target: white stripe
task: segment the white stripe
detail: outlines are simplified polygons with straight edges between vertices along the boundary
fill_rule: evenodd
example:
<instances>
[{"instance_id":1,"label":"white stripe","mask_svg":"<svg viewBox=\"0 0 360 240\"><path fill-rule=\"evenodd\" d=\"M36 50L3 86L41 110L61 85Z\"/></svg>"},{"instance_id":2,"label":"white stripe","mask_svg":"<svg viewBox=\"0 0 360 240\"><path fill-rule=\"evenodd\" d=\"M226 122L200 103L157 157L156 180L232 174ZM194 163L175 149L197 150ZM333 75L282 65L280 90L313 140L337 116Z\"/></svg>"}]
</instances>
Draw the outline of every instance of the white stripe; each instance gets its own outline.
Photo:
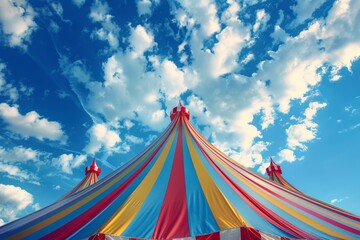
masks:
<instances>
[{"instance_id":1,"label":"white stripe","mask_svg":"<svg viewBox=\"0 0 360 240\"><path fill-rule=\"evenodd\" d=\"M220 240L240 240L241 238L240 232L240 228L234 228L236 229L231 229L223 231L220 232Z\"/></svg>"},{"instance_id":2,"label":"white stripe","mask_svg":"<svg viewBox=\"0 0 360 240\"><path fill-rule=\"evenodd\" d=\"M260 232L261 238L261 240L281 240L281 237L273 235L268 233Z\"/></svg>"}]
</instances>

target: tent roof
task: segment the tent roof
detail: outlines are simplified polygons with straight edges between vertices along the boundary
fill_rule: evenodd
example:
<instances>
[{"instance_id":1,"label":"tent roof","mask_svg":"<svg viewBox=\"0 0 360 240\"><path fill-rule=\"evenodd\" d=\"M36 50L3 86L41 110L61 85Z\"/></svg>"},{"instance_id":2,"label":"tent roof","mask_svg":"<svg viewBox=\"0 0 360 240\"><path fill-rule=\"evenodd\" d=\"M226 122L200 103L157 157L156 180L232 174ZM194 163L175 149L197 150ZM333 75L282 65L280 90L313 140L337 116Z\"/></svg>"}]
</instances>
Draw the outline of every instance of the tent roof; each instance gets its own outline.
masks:
<instances>
[{"instance_id":1,"label":"tent roof","mask_svg":"<svg viewBox=\"0 0 360 240\"><path fill-rule=\"evenodd\" d=\"M272 158L270 158L270 163L268 168L266 168L266 171L269 177L272 181L285 187L296 192L301 193L301 191L300 191L287 181L282 175L282 171L281 166L280 166L274 162Z\"/></svg>"},{"instance_id":2,"label":"tent roof","mask_svg":"<svg viewBox=\"0 0 360 240\"><path fill-rule=\"evenodd\" d=\"M360 217L334 207L278 184L244 167L227 156L205 139L191 124L188 119L190 114L186 108L182 106L178 108L174 108L172 122L156 140L142 152L128 163L91 186L32 214L8 224L0 228L0 239L8 238L17 239L23 238L36 239L40 238L51 239L60 238L83 239L95 234L133 238L147 238L164 239L194 237L225 232L231 229L251 229L274 236L293 238L320 239L338 238L342 239L360 238Z\"/></svg>"},{"instance_id":3,"label":"tent roof","mask_svg":"<svg viewBox=\"0 0 360 240\"><path fill-rule=\"evenodd\" d=\"M98 167L96 163L96 159L94 158L92 163L91 165L86 167L85 170L85 176L82 180L82 181L77 184L74 188L61 198L62 199L67 197L75 193L84 189L89 186L90 186L98 181L98 178L101 172L101 168Z\"/></svg>"}]
</instances>

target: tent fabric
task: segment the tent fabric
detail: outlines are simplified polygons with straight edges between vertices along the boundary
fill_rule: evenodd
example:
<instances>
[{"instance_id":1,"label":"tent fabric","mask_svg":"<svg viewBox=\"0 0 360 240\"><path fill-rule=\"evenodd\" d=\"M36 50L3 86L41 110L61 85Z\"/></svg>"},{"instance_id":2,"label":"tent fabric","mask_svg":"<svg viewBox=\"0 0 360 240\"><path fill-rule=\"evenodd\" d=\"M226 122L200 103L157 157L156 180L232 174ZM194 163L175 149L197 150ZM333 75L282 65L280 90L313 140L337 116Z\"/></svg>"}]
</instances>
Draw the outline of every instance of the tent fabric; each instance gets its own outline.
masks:
<instances>
[{"instance_id":1,"label":"tent fabric","mask_svg":"<svg viewBox=\"0 0 360 240\"><path fill-rule=\"evenodd\" d=\"M183 238L176 238L173 240L291 240L291 238L286 238L277 236L259 231L255 229L243 227L239 228L230 229L222 231L199 236ZM100 233L89 237L89 240L146 240L139 238L129 238L111 235L103 234Z\"/></svg>"},{"instance_id":2,"label":"tent fabric","mask_svg":"<svg viewBox=\"0 0 360 240\"><path fill-rule=\"evenodd\" d=\"M188 110L181 107L173 117L172 122L156 140L137 156L126 164L96 183L32 214L0 227L0 239L86 239L96 234L103 234L107 236L117 236L125 238L168 239L199 237L207 234L220 232L235 228L252 228L260 232L285 238L314 239L360 239L360 217L319 201L280 185L244 167L227 156L205 139L190 123Z\"/></svg>"},{"instance_id":3,"label":"tent fabric","mask_svg":"<svg viewBox=\"0 0 360 240\"><path fill-rule=\"evenodd\" d=\"M282 171L281 166L280 166L274 162L272 158L270 160L270 164L268 168L266 168L266 171L269 177L272 181L298 193L302 193L301 191L296 188L285 179L282 176Z\"/></svg>"},{"instance_id":4,"label":"tent fabric","mask_svg":"<svg viewBox=\"0 0 360 240\"><path fill-rule=\"evenodd\" d=\"M62 199L67 197L86 188L86 187L90 186L98 181L98 178L101 172L101 169L97 166L96 161L96 160L94 157L92 164L89 166L85 168L85 176L82 180L82 181L77 184L74 188L61 198Z\"/></svg>"}]
</instances>

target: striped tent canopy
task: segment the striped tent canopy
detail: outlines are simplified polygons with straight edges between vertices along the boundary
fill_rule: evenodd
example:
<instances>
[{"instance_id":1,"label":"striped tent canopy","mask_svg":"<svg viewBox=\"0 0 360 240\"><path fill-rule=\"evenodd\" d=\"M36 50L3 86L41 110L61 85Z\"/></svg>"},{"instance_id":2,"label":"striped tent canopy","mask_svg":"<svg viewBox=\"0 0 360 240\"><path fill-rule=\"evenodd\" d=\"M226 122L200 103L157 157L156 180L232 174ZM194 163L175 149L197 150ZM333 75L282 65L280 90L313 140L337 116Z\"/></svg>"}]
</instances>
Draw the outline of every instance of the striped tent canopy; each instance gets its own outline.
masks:
<instances>
[{"instance_id":1,"label":"striped tent canopy","mask_svg":"<svg viewBox=\"0 0 360 240\"><path fill-rule=\"evenodd\" d=\"M85 170L85 178L74 187L74 188L61 198L62 199L67 197L73 194L86 188L86 187L90 186L98 181L98 178L101 172L101 168L98 167L96 163L96 159L94 158L92 163L91 165L86 167Z\"/></svg>"},{"instance_id":2,"label":"striped tent canopy","mask_svg":"<svg viewBox=\"0 0 360 240\"><path fill-rule=\"evenodd\" d=\"M301 193L299 190L292 185L285 179L282 176L282 170L280 166L274 162L272 158L270 158L270 164L268 168L266 168L266 171L270 179L274 182L283 186L287 187L287 188L297 192Z\"/></svg>"},{"instance_id":3,"label":"striped tent canopy","mask_svg":"<svg viewBox=\"0 0 360 240\"><path fill-rule=\"evenodd\" d=\"M0 239L143 239L287 239L291 238L304 239L360 239L360 217L342 210L338 209L274 182L257 174L234 161L208 142L189 122L189 111L179 104L170 114L172 121L160 136L140 154L123 166L96 183L53 204L34 213L10 223L0 228Z\"/></svg>"}]
</instances>

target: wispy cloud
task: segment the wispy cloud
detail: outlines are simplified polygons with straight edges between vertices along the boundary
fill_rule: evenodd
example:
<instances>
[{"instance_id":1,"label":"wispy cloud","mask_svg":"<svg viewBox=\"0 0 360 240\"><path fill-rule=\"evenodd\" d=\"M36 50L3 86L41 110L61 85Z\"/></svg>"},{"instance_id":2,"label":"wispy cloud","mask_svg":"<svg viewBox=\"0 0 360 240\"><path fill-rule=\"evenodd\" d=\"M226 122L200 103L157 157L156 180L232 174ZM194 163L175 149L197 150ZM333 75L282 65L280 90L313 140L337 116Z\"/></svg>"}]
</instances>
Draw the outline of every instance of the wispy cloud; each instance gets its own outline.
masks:
<instances>
[{"instance_id":1,"label":"wispy cloud","mask_svg":"<svg viewBox=\"0 0 360 240\"><path fill-rule=\"evenodd\" d=\"M344 133L352 131L358 128L360 128L360 123L356 124L350 127L339 131L338 133Z\"/></svg>"}]
</instances>

